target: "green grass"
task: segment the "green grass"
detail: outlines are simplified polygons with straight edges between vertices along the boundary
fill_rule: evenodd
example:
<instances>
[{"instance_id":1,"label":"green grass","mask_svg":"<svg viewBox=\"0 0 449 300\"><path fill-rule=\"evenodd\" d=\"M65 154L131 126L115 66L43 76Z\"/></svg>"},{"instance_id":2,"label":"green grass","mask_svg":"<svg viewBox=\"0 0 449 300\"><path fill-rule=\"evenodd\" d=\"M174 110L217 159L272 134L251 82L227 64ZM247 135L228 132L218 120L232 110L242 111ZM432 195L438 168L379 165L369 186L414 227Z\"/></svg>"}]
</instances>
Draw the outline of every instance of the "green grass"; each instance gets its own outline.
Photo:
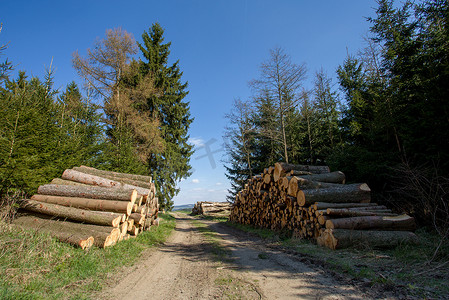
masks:
<instances>
[{"instance_id":1,"label":"green grass","mask_svg":"<svg viewBox=\"0 0 449 300\"><path fill-rule=\"evenodd\" d=\"M216 232L210 229L208 225L203 223L199 220L192 220L192 223L199 232L204 236L206 241L211 247L211 251L214 255L215 259L219 261L229 261L231 253L231 251L220 244L221 239Z\"/></svg>"},{"instance_id":2,"label":"green grass","mask_svg":"<svg viewBox=\"0 0 449 300\"><path fill-rule=\"evenodd\" d=\"M420 245L401 245L395 248L386 250L372 249L344 249L335 251L318 246L311 241L290 238L285 234L241 224L227 223L227 225L256 235L272 243L276 243L281 247L295 251L311 262L320 264L333 271L358 279L362 279L372 284L382 284L388 287L394 286L403 288L408 294L422 298L449 298L449 253L449 244L446 240L441 246L435 256L435 250L441 238L422 229L416 232L420 241Z\"/></svg>"},{"instance_id":3,"label":"green grass","mask_svg":"<svg viewBox=\"0 0 449 300\"><path fill-rule=\"evenodd\" d=\"M23 231L11 228L6 223L0 223L0 274L0 299L85 299L89 292L101 290L102 284L109 273L124 265L130 265L136 261L144 249L163 243L175 227L175 219L168 215L162 215L160 225L148 232L144 232L134 239L123 241L114 246L105 249L93 248L87 252L59 242L47 235L37 233L33 231Z\"/></svg>"}]
</instances>

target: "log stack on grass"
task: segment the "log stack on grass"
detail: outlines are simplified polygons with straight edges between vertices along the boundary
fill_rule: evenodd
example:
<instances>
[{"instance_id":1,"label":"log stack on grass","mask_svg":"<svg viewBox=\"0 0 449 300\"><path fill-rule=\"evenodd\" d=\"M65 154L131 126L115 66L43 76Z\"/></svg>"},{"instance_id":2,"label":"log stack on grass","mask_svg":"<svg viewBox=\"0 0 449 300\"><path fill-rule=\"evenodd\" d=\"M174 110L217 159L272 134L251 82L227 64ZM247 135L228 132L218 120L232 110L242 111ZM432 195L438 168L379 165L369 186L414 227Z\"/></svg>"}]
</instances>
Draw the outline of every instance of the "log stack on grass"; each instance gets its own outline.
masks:
<instances>
[{"instance_id":1,"label":"log stack on grass","mask_svg":"<svg viewBox=\"0 0 449 300\"><path fill-rule=\"evenodd\" d=\"M364 245L376 247L382 247L395 246L401 243L416 243L416 237L413 232L415 228L415 222L413 218L406 215L397 215L386 207L371 202L371 195L369 186L365 183L345 184L346 179L342 171L331 172L328 166L317 166L295 165L283 163L276 163L274 167L266 168L262 174L254 176L237 195L231 211L230 220L237 223L253 225L274 230L285 230L292 231L294 236L301 238L316 239L318 244L334 249Z\"/></svg>"},{"instance_id":2,"label":"log stack on grass","mask_svg":"<svg viewBox=\"0 0 449 300\"><path fill-rule=\"evenodd\" d=\"M218 202L202 201L198 201L194 206L192 209L192 214L195 215L213 216L218 217L227 217L230 215L231 207L231 203L227 202Z\"/></svg>"},{"instance_id":3,"label":"log stack on grass","mask_svg":"<svg viewBox=\"0 0 449 300\"><path fill-rule=\"evenodd\" d=\"M25 228L30 228L47 233L60 240L82 248L87 249L94 245L102 248L114 245L119 241L135 236L140 232L147 230L154 224L158 224L158 200L155 194L155 187L150 176L146 176L100 170L84 166L66 170L60 178L55 179L49 184L40 186L36 195L22 201L21 210L27 213L14 220L13 224Z\"/></svg>"}]
</instances>

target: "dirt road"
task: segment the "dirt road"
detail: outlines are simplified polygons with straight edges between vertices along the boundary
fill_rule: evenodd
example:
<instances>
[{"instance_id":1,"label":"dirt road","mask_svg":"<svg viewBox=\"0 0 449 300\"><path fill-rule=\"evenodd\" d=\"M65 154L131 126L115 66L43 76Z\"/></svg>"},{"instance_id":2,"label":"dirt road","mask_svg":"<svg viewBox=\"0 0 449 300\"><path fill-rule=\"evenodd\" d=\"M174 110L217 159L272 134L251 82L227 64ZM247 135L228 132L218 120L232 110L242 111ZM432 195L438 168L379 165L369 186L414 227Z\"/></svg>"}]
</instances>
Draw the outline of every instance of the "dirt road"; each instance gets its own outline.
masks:
<instances>
[{"instance_id":1,"label":"dirt road","mask_svg":"<svg viewBox=\"0 0 449 300\"><path fill-rule=\"evenodd\" d=\"M177 220L175 232L163 246L148 253L143 260L127 271L127 275L121 276L119 282L110 283L112 287L105 290L102 294L103 299L293 299L366 299L371 298L351 285L342 283L328 275L319 268L304 264L297 256L269 248L259 239L214 221L192 221L192 217L182 214L174 214ZM208 232L207 236L197 230L198 222L202 222L203 229Z\"/></svg>"}]
</instances>

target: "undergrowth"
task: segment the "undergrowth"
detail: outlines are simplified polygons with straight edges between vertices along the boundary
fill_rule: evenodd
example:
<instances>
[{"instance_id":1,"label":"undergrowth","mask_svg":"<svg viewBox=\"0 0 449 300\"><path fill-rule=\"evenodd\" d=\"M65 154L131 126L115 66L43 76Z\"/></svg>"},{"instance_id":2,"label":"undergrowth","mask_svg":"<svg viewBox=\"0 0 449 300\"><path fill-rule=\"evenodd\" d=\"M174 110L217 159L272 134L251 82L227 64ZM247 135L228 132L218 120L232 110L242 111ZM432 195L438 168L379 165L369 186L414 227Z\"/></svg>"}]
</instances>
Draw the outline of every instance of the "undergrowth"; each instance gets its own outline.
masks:
<instances>
[{"instance_id":1,"label":"undergrowth","mask_svg":"<svg viewBox=\"0 0 449 300\"><path fill-rule=\"evenodd\" d=\"M141 233L137 238L120 242L112 247L101 249L94 247L87 251L81 250L55 240L48 235L29 230L21 230L10 226L4 221L0 222L0 274L0 299L88 299L90 292L99 291L108 273L124 265L130 265L136 261L144 249L163 243L175 227L175 221L173 217L168 215L160 215L162 221L158 227L154 227L149 231Z\"/></svg>"}]
</instances>

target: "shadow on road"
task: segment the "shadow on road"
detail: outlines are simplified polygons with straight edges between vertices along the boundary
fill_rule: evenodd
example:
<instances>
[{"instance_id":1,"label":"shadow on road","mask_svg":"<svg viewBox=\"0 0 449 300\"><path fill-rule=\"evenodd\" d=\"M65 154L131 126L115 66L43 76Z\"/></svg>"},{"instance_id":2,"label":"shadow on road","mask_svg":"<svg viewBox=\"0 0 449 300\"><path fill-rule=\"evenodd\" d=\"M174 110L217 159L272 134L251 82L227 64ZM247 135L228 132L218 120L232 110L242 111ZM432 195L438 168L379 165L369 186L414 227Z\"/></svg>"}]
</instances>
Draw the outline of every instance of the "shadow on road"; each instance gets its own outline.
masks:
<instances>
[{"instance_id":1,"label":"shadow on road","mask_svg":"<svg viewBox=\"0 0 449 300\"><path fill-rule=\"evenodd\" d=\"M319 267L304 263L301 256L286 253L272 247L267 247L266 242L259 237L215 221L198 219L184 214L173 214L178 222L199 222L203 223L202 231L213 232L227 256L219 257L220 263L219 268L232 270L257 282L263 291L264 296L269 299L274 296L279 299L297 298L302 299L359 299L376 298L380 295L369 296L351 284L337 279ZM165 245L161 250L171 252L191 261L198 261L210 259L217 260L217 255L213 254L215 245L202 238L202 242L191 243L184 241ZM178 227L174 230L191 234L199 234L199 229L192 225L184 228Z\"/></svg>"}]
</instances>

